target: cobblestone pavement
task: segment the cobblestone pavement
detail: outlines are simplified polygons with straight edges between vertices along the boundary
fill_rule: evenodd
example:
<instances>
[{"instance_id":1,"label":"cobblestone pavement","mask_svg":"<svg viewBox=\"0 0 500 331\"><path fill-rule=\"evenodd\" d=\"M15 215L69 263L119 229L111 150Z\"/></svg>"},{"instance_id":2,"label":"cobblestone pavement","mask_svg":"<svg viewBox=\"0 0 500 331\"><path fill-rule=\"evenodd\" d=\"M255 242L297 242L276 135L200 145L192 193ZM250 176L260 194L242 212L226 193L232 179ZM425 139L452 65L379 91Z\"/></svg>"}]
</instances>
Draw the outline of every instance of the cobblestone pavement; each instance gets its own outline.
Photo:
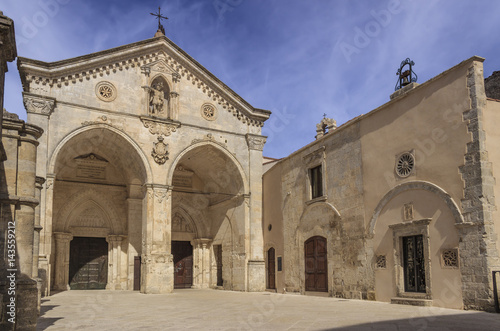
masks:
<instances>
[{"instance_id":1,"label":"cobblestone pavement","mask_svg":"<svg viewBox=\"0 0 500 331\"><path fill-rule=\"evenodd\" d=\"M187 289L164 295L146 295L130 291L74 291L62 292L43 299L37 330L180 330L184 329L205 330L406 330L500 330L500 314L424 307L417 307L375 302L300 295L266 293L248 293L214 290L201 290Z\"/></svg>"}]
</instances>

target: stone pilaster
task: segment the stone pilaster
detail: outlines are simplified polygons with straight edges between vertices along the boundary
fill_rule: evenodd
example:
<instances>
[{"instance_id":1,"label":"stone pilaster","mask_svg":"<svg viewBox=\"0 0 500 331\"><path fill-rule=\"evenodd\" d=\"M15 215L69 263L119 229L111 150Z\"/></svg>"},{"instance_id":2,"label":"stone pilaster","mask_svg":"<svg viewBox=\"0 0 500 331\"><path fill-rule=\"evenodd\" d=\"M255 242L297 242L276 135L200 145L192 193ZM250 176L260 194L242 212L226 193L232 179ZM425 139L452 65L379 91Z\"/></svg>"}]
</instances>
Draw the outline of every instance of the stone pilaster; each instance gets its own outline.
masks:
<instances>
[{"instance_id":1,"label":"stone pilaster","mask_svg":"<svg viewBox=\"0 0 500 331\"><path fill-rule=\"evenodd\" d=\"M247 270L247 291L265 291L265 267L263 242L262 223L262 151L267 137L262 136L247 134L247 140L249 155L249 172L250 196L245 199L245 204L249 209L248 211L250 235L250 243Z\"/></svg>"},{"instance_id":2,"label":"stone pilaster","mask_svg":"<svg viewBox=\"0 0 500 331\"><path fill-rule=\"evenodd\" d=\"M73 238L72 234L59 232L54 232L54 237L56 246L55 267L55 272L54 289L61 291L69 290L69 268L70 242Z\"/></svg>"},{"instance_id":3,"label":"stone pilaster","mask_svg":"<svg viewBox=\"0 0 500 331\"><path fill-rule=\"evenodd\" d=\"M171 252L171 187L160 185L146 185L147 192L144 201L143 207L145 211L145 216L143 220L143 245L142 250L141 293L169 293L173 291L173 260Z\"/></svg>"},{"instance_id":4,"label":"stone pilaster","mask_svg":"<svg viewBox=\"0 0 500 331\"><path fill-rule=\"evenodd\" d=\"M119 235L109 235L106 239L109 245L108 248L108 266L111 266L108 269L108 281L106 289L113 290L121 290L121 248L123 237Z\"/></svg>"},{"instance_id":5,"label":"stone pilaster","mask_svg":"<svg viewBox=\"0 0 500 331\"><path fill-rule=\"evenodd\" d=\"M457 226L461 237L459 246L460 258L460 269L462 276L464 308L493 311L493 301L492 270L500 268L500 263L495 241L496 237L492 212L495 208L494 186L495 180L493 176L491 163L488 158L488 154L485 148L485 135L483 127L483 112L486 106L486 96L484 90L483 63L475 60L468 69L467 84L470 96L471 108L463 113L463 117L467 124L468 130L472 135L472 141L468 143L465 158L465 164L459 168L465 184L462 206L465 223Z\"/></svg>"},{"instance_id":6,"label":"stone pilaster","mask_svg":"<svg viewBox=\"0 0 500 331\"><path fill-rule=\"evenodd\" d=\"M33 247L33 277L37 281L38 297L38 307L42 306L41 305L41 301L42 289L43 285L39 273L39 258L40 236L40 232L42 228L40 224L40 204L38 204L35 208L34 232ZM41 192L45 179L41 177L36 177L35 182L35 199L40 202Z\"/></svg>"},{"instance_id":7,"label":"stone pilaster","mask_svg":"<svg viewBox=\"0 0 500 331\"><path fill-rule=\"evenodd\" d=\"M40 264L40 268L43 269L46 276L46 285L46 295L50 295L50 291L52 287L51 281L52 277L51 275L52 271L50 263L52 252L52 235L53 199L55 180L55 174L47 174L45 185L45 189L41 193L41 210L45 211L40 214L41 230L40 234L39 255L40 255L45 257L46 263ZM45 209L42 208L45 203Z\"/></svg>"}]
</instances>

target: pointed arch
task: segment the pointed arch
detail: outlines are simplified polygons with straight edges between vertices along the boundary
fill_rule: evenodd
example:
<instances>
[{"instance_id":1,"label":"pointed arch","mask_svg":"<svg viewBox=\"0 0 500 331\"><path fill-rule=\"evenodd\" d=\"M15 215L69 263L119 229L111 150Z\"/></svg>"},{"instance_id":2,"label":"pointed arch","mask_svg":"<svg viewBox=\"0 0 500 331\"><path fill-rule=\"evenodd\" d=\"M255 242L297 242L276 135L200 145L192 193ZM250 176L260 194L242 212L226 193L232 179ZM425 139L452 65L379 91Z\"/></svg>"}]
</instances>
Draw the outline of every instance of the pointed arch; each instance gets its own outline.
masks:
<instances>
[{"instance_id":1,"label":"pointed arch","mask_svg":"<svg viewBox=\"0 0 500 331\"><path fill-rule=\"evenodd\" d=\"M98 207L105 217L109 222L111 234L124 234L125 230L123 224L120 223L120 217L113 204L109 200L107 196L93 189L87 189L71 196L67 202L57 215L56 220L57 227L64 232L70 232L69 228L74 218L86 204L91 203Z\"/></svg>"}]
</instances>

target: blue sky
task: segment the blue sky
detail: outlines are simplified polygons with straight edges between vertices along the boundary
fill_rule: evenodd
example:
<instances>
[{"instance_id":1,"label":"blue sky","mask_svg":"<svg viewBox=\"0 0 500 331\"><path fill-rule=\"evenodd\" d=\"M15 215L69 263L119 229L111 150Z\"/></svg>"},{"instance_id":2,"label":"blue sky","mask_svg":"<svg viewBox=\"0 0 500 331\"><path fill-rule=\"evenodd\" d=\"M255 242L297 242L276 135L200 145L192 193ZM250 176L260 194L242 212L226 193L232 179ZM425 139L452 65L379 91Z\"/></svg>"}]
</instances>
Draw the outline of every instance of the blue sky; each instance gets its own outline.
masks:
<instances>
[{"instance_id":1,"label":"blue sky","mask_svg":"<svg viewBox=\"0 0 500 331\"><path fill-rule=\"evenodd\" d=\"M315 126L325 113L340 125L387 102L397 81L396 72L400 63L409 56L414 62L419 84L474 55L485 57L485 78L500 67L500 1L494 0L383 0L176 0L159 1L105 0L1 0L0 9L15 21L19 56L50 62L82 55L150 38L154 35L158 24L150 14L160 6L169 19L164 25L168 37L255 107L272 110L273 114L264 127L263 134L270 136L263 153L268 157L283 157L314 140ZM15 64L10 64L6 79L5 108L26 118L22 102L20 81Z\"/></svg>"}]
</instances>

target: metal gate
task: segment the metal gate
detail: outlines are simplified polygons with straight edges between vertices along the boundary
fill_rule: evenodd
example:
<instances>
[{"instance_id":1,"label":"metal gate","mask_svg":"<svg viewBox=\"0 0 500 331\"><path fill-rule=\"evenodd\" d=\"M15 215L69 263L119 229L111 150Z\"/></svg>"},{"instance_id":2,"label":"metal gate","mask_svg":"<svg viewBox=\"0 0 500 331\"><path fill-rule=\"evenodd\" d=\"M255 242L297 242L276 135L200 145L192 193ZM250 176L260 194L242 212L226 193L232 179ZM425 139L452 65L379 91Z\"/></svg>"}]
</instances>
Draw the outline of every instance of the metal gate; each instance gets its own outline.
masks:
<instances>
[{"instance_id":1,"label":"metal gate","mask_svg":"<svg viewBox=\"0 0 500 331\"><path fill-rule=\"evenodd\" d=\"M417 235L415 236L403 237L403 258L404 270L405 292L418 292L425 293L426 291L425 271L423 247L423 235Z\"/></svg>"}]
</instances>

